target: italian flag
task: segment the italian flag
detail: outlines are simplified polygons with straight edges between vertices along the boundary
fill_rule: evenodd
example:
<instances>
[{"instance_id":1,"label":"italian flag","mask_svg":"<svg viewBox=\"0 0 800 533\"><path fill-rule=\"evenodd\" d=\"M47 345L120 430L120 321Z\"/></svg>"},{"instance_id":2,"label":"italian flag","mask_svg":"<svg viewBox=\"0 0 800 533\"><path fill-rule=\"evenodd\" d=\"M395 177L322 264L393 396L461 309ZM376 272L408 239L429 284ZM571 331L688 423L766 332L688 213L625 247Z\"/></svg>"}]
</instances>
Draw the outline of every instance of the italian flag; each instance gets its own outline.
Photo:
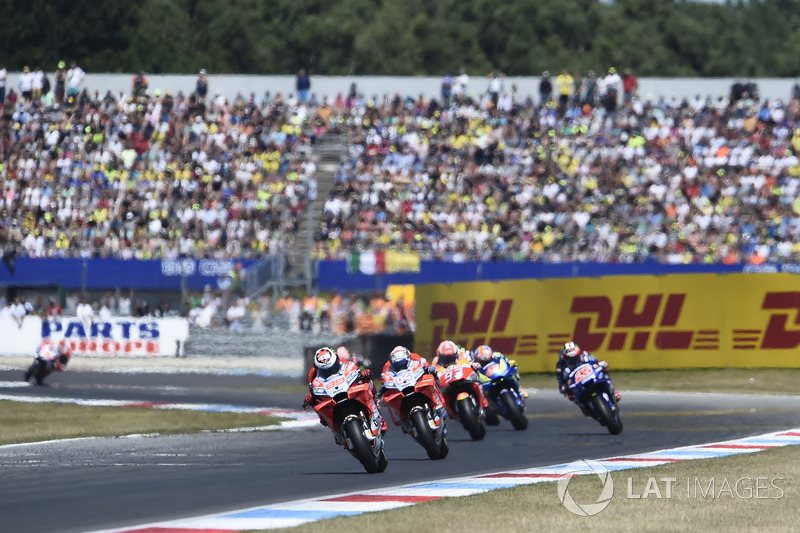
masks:
<instances>
[{"instance_id":1,"label":"italian flag","mask_svg":"<svg viewBox=\"0 0 800 533\"><path fill-rule=\"evenodd\" d=\"M382 251L368 251L364 252L351 252L348 263L348 272L353 273L361 273L369 275L386 274L386 254Z\"/></svg>"},{"instance_id":2,"label":"italian flag","mask_svg":"<svg viewBox=\"0 0 800 533\"><path fill-rule=\"evenodd\" d=\"M404 272L420 272L420 257L417 252L409 251L398 251L390 250L388 251L378 251L354 252L350 254L347 269L349 273L361 273L371 275Z\"/></svg>"}]
</instances>

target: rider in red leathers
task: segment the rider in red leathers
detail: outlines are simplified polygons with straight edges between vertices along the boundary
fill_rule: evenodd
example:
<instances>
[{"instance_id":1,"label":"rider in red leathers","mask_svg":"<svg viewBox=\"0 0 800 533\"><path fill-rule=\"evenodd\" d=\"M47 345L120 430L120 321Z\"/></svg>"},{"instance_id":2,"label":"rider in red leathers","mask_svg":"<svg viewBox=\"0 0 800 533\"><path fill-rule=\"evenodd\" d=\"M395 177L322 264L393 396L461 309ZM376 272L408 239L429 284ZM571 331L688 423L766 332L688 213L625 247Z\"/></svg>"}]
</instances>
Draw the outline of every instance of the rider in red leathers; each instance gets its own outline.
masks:
<instances>
[{"instance_id":1,"label":"rider in red leathers","mask_svg":"<svg viewBox=\"0 0 800 533\"><path fill-rule=\"evenodd\" d=\"M371 371L367 368L359 370L358 366L353 362L340 359L337 352L330 347L324 347L317 350L314 357L314 364L308 375L309 390L313 390L312 384L318 375L324 378L326 378L338 372L344 368L344 373L346 374L356 369L359 373L358 383L369 383L373 391L373 396L375 396L374 386L371 380ZM310 391L304 399L302 406L304 410L314 405L318 402L319 398ZM386 421L382 419L381 428L384 432L388 427ZM328 426L325 421L320 415L320 423L324 426Z\"/></svg>"}]
</instances>

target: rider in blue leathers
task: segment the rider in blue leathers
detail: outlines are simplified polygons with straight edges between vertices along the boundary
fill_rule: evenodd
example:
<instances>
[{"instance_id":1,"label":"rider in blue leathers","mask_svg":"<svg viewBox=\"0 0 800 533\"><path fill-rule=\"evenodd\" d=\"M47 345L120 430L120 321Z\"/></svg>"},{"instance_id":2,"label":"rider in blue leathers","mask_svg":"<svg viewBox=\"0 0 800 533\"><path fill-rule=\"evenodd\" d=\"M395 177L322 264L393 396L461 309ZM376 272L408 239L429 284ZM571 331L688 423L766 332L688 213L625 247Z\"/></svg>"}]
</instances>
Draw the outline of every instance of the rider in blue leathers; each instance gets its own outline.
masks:
<instances>
[{"instance_id":1,"label":"rider in blue leathers","mask_svg":"<svg viewBox=\"0 0 800 533\"><path fill-rule=\"evenodd\" d=\"M472 365L477 368L481 381L485 383L492 380L486 374L487 370L497 365L502 372L508 367L513 368L513 378L519 386L520 377L517 368L516 362L507 358L505 355L498 351L494 351L489 345L482 345L477 348L473 354L473 359L477 365ZM522 396L528 398L528 393L520 388Z\"/></svg>"},{"instance_id":2,"label":"rider in blue leathers","mask_svg":"<svg viewBox=\"0 0 800 533\"><path fill-rule=\"evenodd\" d=\"M556 364L556 376L558 381L560 394L567 396L570 401L574 401L574 397L568 388L568 376L576 368L582 364L587 363L599 365L604 371L608 372L608 363L605 361L601 361L588 352L581 349L575 342L566 342L560 353L560 357ZM591 415L586 407L579 404L583 413L587 416ZM621 397L615 389L613 392L617 401L621 400Z\"/></svg>"}]
</instances>

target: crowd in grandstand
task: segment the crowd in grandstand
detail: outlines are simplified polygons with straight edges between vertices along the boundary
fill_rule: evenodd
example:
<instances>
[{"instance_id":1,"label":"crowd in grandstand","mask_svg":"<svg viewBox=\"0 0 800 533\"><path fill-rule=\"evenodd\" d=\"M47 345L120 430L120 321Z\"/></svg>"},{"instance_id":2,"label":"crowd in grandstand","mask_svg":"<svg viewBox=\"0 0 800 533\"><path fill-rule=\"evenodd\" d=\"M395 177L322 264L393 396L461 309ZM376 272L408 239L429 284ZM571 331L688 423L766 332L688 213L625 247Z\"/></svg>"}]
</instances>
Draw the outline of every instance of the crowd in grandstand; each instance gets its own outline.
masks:
<instances>
[{"instance_id":1,"label":"crowd in grandstand","mask_svg":"<svg viewBox=\"0 0 800 533\"><path fill-rule=\"evenodd\" d=\"M135 77L130 94L102 94L82 85L85 75L72 74L75 66L64 74L66 90L53 89L44 94L40 89L27 90L29 69L22 75L19 93L10 88L5 96L0 123L0 177L3 183L0 240L15 245L15 253L32 257L120 257L124 258L239 257L274 252L290 245L316 168L298 150L310 144L314 129L306 126L307 112L294 98L276 94L268 98L242 97L230 101L217 94L212 98L199 97L203 72L194 91L174 94L147 87L145 80Z\"/></svg>"},{"instance_id":2,"label":"crowd in grandstand","mask_svg":"<svg viewBox=\"0 0 800 533\"><path fill-rule=\"evenodd\" d=\"M637 261L729 263L800 260L798 180L800 165L795 154L800 148L800 99L764 101L744 90L720 97L700 96L686 100L637 94L635 76L627 70L622 77L612 68L598 78L593 72L583 79L565 72L541 90L540 99L516 94L514 85L497 90L496 74L476 92L464 72L452 84L450 107L425 97L357 98L344 122L350 141L350 161L336 174L337 185L327 199L315 250L319 257L342 258L353 249L395 248L415 250L430 258L445 260L633 262Z\"/></svg>"},{"instance_id":3,"label":"crowd in grandstand","mask_svg":"<svg viewBox=\"0 0 800 533\"><path fill-rule=\"evenodd\" d=\"M120 257L125 258L250 257L289 248L310 191L316 191L316 167L308 156L316 138L330 131L347 135L349 151L324 206L314 251L317 258L344 258L349 252L382 249L414 250L424 257L444 260L758 263L800 261L800 160L800 99L763 101L747 86L726 95L697 95L693 100L639 94L634 74L610 68L602 73L542 75L538 95L519 95L515 84L498 70L479 82L462 68L457 77L445 76L440 96L363 95L354 83L347 94L316 96L303 84L303 99L294 94L237 95L232 101L211 90L207 72L201 71L195 87L173 94L150 87L143 72L134 77L129 94L98 94L74 61L69 69L61 62L52 88L39 69L25 69L18 91L6 87L0 118L0 237L4 253L40 257ZM313 324L336 331L410 322L393 305L350 305L336 299L312 305L296 300L290 305L228 297L219 300L202 295L187 302L181 311L199 326L262 324L266 317L284 315L300 329ZM133 309L121 314L154 313L154 309Z\"/></svg>"}]
</instances>

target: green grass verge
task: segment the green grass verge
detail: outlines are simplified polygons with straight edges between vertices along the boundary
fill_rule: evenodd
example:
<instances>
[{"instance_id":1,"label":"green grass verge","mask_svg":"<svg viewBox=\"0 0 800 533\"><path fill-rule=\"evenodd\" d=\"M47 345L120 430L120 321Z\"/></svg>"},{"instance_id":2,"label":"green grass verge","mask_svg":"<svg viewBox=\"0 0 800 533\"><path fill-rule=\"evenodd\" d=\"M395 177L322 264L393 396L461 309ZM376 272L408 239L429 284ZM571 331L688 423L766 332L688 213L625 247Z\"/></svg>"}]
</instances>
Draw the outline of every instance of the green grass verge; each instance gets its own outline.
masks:
<instances>
[{"instance_id":1,"label":"green grass verge","mask_svg":"<svg viewBox=\"0 0 800 533\"><path fill-rule=\"evenodd\" d=\"M784 394L795 395L800 393L800 369L719 369L616 371L609 372L618 390L654 390L665 391L769 394ZM527 388L546 389L557 390L557 383L554 372L546 374L522 374L522 385Z\"/></svg>"},{"instance_id":2,"label":"green grass verge","mask_svg":"<svg viewBox=\"0 0 800 533\"><path fill-rule=\"evenodd\" d=\"M459 533L476 531L563 531L656 532L714 531L797 532L798 502L800 498L800 446L790 446L763 452L714 459L685 461L649 468L612 472L614 487L613 496L607 508L593 516L577 516L566 510L559 500L556 482L550 482L492 491L483 494L459 498L450 498L418 504L412 507L320 521L284 530L296 533L349 533L355 531L383 533L430 531ZM569 495L579 504L595 503L602 490L599 477L592 475L573 478L568 485ZM666 497L667 482L661 478L672 478L670 498Z\"/></svg>"},{"instance_id":3,"label":"green grass verge","mask_svg":"<svg viewBox=\"0 0 800 533\"><path fill-rule=\"evenodd\" d=\"M184 410L168 410L137 407L115 407L85 406L57 403L36 403L0 401L0 444L10 444L58 439L97 436L104 437L154 433L170 434L191 433L203 430L218 430L245 427L255 427L278 424L279 418L249 413L215 413Z\"/></svg>"}]
</instances>

